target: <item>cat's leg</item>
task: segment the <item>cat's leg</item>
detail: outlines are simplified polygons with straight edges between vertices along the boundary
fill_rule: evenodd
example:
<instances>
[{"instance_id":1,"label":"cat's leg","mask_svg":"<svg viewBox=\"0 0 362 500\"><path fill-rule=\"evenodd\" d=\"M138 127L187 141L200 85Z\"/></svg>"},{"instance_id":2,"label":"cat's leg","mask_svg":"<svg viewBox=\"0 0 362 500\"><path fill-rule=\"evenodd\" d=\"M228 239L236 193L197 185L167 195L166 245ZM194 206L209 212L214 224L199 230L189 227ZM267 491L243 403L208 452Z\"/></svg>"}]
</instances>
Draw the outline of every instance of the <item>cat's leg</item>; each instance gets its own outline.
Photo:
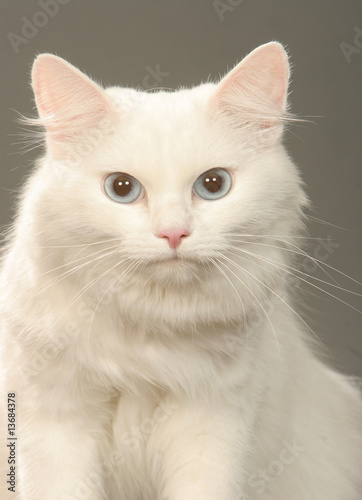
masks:
<instances>
[{"instance_id":1,"label":"cat's leg","mask_svg":"<svg viewBox=\"0 0 362 500\"><path fill-rule=\"evenodd\" d=\"M98 442L102 435L99 429L76 415L78 409L74 408L74 419L59 420L48 415L40 415L34 412L31 419L19 429L18 443L19 459L19 489L22 500L104 500L102 479L99 473L100 465L99 447Z\"/></svg>"},{"instance_id":2,"label":"cat's leg","mask_svg":"<svg viewBox=\"0 0 362 500\"><path fill-rule=\"evenodd\" d=\"M18 489L21 500L105 500L103 480L101 476L102 460L107 449L109 438L108 432L110 415L109 399L103 391L96 388L76 365L72 365L60 355L52 363L48 363L43 371L35 372L18 380L16 393L17 407L17 437Z\"/></svg>"},{"instance_id":3,"label":"cat's leg","mask_svg":"<svg viewBox=\"0 0 362 500\"><path fill-rule=\"evenodd\" d=\"M150 443L154 448L153 453L160 457L160 482L163 486L159 496L164 500L246 500L243 490L245 460L248 449L248 436L250 432L250 416L243 421L239 412L213 408L207 409L184 408L180 406L168 420L159 425L153 434Z\"/></svg>"}]
</instances>

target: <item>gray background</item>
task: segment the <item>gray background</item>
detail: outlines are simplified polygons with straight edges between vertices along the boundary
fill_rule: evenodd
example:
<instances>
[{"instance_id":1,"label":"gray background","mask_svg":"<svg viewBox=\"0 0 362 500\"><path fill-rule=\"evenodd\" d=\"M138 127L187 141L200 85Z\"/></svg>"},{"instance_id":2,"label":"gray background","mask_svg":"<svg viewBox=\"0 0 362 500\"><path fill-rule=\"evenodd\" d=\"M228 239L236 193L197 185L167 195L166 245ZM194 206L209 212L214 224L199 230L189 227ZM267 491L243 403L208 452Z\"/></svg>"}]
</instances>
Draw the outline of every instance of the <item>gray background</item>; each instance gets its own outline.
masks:
<instances>
[{"instance_id":1,"label":"gray background","mask_svg":"<svg viewBox=\"0 0 362 500\"><path fill-rule=\"evenodd\" d=\"M360 257L362 253L361 222L361 132L362 36L356 37L355 27L362 29L362 1L301 0L126 0L122 1L59 0L59 12L47 19L40 0L1 0L1 119L2 123L0 185L0 225L5 228L11 220L14 209L14 197L39 150L19 154L19 127L16 123L16 110L27 115L34 113L29 77L32 61L37 53L50 52L61 56L106 85L117 84L142 87L151 67L167 74L159 84L169 87L187 86L220 76L256 46L276 39L288 47L294 69L291 86L292 111L312 121L294 127L286 136L287 148L300 168L314 207L310 215L331 223L327 225L310 218L310 231L315 240L310 244L309 253L357 280L361 281ZM361 299L357 296L315 281L313 282L339 298L334 298L311 287L300 300L309 306L304 309L304 317L326 346L326 352L334 366L351 374L362 375L362 343L360 314L343 303L361 309ZM17 47L17 54L9 39L9 32L23 37L24 16L28 21L43 25ZM356 282L326 268L339 285L353 292L361 292L361 288ZM330 278L306 262L303 269L314 277L336 283ZM351 53L349 58L342 51L341 44Z\"/></svg>"}]
</instances>

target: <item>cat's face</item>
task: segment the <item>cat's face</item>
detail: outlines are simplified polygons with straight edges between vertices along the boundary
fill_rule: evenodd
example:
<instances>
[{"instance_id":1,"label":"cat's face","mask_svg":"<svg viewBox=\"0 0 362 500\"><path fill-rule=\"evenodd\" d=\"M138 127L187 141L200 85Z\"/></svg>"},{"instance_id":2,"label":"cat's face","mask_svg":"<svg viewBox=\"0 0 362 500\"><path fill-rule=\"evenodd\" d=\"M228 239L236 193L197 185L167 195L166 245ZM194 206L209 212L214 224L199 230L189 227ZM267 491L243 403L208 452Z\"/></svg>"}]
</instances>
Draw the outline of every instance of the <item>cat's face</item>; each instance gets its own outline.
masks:
<instances>
[{"instance_id":1,"label":"cat's face","mask_svg":"<svg viewBox=\"0 0 362 500\"><path fill-rule=\"evenodd\" d=\"M103 90L61 59L49 55L40 56L34 65L33 84L40 116L47 128L47 159L42 170L42 186L36 202L41 220L44 242L49 245L62 245L75 248L89 244L88 250L109 249L108 267L115 266L120 259L130 263L129 267L157 280L187 280L199 277L224 255L232 256L242 237L249 238L253 235L289 234L296 223L300 206L304 201L295 169L287 157L280 143L288 80L288 65L284 51L279 44L272 43L257 49L218 84L205 84L193 89L170 92L143 93L115 87Z\"/></svg>"}]
</instances>

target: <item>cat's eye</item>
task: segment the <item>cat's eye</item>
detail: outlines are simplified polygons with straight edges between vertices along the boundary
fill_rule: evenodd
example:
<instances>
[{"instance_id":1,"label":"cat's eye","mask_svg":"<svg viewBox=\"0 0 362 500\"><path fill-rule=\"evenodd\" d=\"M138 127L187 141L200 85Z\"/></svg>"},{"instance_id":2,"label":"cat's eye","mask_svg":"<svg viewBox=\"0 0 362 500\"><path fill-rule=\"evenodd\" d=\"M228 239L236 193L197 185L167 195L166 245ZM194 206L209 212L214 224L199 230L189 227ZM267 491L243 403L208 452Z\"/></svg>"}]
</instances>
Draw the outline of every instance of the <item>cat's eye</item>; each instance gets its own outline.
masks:
<instances>
[{"instance_id":1,"label":"cat's eye","mask_svg":"<svg viewBox=\"0 0 362 500\"><path fill-rule=\"evenodd\" d=\"M215 168L207 171L198 177L194 184L194 190L198 196L204 199L209 200L213 200L218 199L223 197L230 191L232 184L232 180L231 176L227 170L219 168Z\"/></svg>"},{"instance_id":2,"label":"cat's eye","mask_svg":"<svg viewBox=\"0 0 362 500\"><path fill-rule=\"evenodd\" d=\"M104 182L104 189L107 195L113 200L117 202L127 204L135 202L141 195L143 190L142 184L136 179L130 175L125 173L118 173L113 173L107 176Z\"/></svg>"}]
</instances>

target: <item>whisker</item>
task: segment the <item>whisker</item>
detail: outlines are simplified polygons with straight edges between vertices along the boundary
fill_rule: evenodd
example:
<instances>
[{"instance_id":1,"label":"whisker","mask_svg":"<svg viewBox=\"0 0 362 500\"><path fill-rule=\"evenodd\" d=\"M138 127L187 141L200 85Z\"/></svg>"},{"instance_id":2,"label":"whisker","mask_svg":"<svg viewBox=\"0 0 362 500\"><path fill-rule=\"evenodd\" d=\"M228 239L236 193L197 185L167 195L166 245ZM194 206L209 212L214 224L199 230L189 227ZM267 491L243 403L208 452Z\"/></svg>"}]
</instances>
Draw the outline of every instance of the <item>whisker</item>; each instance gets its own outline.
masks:
<instances>
[{"instance_id":1,"label":"whisker","mask_svg":"<svg viewBox=\"0 0 362 500\"><path fill-rule=\"evenodd\" d=\"M75 263L96 255L100 253L105 252L110 250L114 250L118 248L118 244L117 246L108 247L105 249L97 250L97 251L79 258L66 263L51 269L43 273L38 275L38 277L41 277L57 270L71 265ZM79 251L76 256L79 255ZM104 254L105 257L108 254Z\"/></svg>"},{"instance_id":2,"label":"whisker","mask_svg":"<svg viewBox=\"0 0 362 500\"><path fill-rule=\"evenodd\" d=\"M101 279L108 273L110 269L107 269L107 270L92 280L80 289L73 298L66 308L62 313L58 319L58 322L74 304L77 300L78 300L95 284ZM129 257L122 261L122 263L123 263L132 258L130 257ZM120 264L120 262L118 262L113 268Z\"/></svg>"},{"instance_id":3,"label":"whisker","mask_svg":"<svg viewBox=\"0 0 362 500\"><path fill-rule=\"evenodd\" d=\"M92 325L95 318L95 316L100 305L102 301L105 296L109 291L109 290L115 286L117 286L121 279L125 279L123 278L131 271L137 269L141 263L142 261L139 259L134 262L131 262L131 263L122 274L118 277L114 283L112 283L102 295L97 304L93 313L88 331L88 337L90 334ZM122 263L117 263L117 264L108 270L108 272L114 270L117 266L121 264Z\"/></svg>"},{"instance_id":4,"label":"whisker","mask_svg":"<svg viewBox=\"0 0 362 500\"><path fill-rule=\"evenodd\" d=\"M243 310L243 314L246 319L246 314L245 307L241 298L237 290L227 275L214 259L210 258L211 261L217 269L221 272L232 287L234 290L241 304ZM243 283L245 287L245 285L243 282L242 285Z\"/></svg>"},{"instance_id":5,"label":"whisker","mask_svg":"<svg viewBox=\"0 0 362 500\"><path fill-rule=\"evenodd\" d=\"M94 242L85 244L69 245L50 245L38 247L37 248L45 249L48 248L76 248L81 247L86 248L90 246L97 245L110 242L119 242L123 240L123 238L110 238L108 239Z\"/></svg>"},{"instance_id":6,"label":"whisker","mask_svg":"<svg viewBox=\"0 0 362 500\"><path fill-rule=\"evenodd\" d=\"M361 311L360 311L356 308L350 304L338 297L323 289L303 278L289 271L289 274L304 282L322 292L330 296L334 299L337 300L346 305L360 314L361 314ZM255 255L245 251L241 249L237 249L242 252L252 256L253 257L257 257L266 262L268 262L267 260L266 260L260 256L255 256ZM356 295L361 296L360 294L347 290L345 290ZM264 270L263 266L262 266L255 263L253 264L256 265ZM327 284L331 286L336 286L332 284L330 284L332 283L324 282ZM277 267L271 260L269 263ZM283 270L284 269L279 267L279 269ZM344 289L340 287L343 291ZM318 280L321 281L323 280Z\"/></svg>"},{"instance_id":7,"label":"whisker","mask_svg":"<svg viewBox=\"0 0 362 500\"><path fill-rule=\"evenodd\" d=\"M313 237L301 236L286 234L282 235L276 234L257 234L239 233L239 234L234 231L230 231L225 233L225 235L230 237L233 236L240 237L259 238L263 238L278 239L283 242L286 241L282 238L294 239L309 240L318 240L321 238Z\"/></svg>"},{"instance_id":8,"label":"whisker","mask_svg":"<svg viewBox=\"0 0 362 500\"><path fill-rule=\"evenodd\" d=\"M314 216L308 215L304 215L308 218L313 220L319 223L333 227L341 230L353 233L356 233L353 230L336 225L318 218Z\"/></svg>"},{"instance_id":9,"label":"whisker","mask_svg":"<svg viewBox=\"0 0 362 500\"><path fill-rule=\"evenodd\" d=\"M338 284L336 281L322 266L325 266L344 277L354 282L360 286L362 286L362 283L350 276L337 269L323 261L319 259L310 256L309 254L290 242L283 240L278 240L287 245L289 244L293 247L299 251L296 251L275 245L266 244L256 242L248 241L248 240L244 242L248 244L253 244L263 246L268 246L272 248L281 248L285 251L293 253L297 255L302 255L309 259L313 262L331 279ZM240 239L242 236L240 234Z\"/></svg>"},{"instance_id":10,"label":"whisker","mask_svg":"<svg viewBox=\"0 0 362 500\"><path fill-rule=\"evenodd\" d=\"M240 257L245 259L246 261L251 263L261 269L266 270L264 266L263 266L259 263L255 262L255 260L247 259L246 259L244 255L241 255L234 252L229 249L233 248L238 251L243 251L237 247L234 247L230 245L225 244L225 248L227 252L237 257ZM313 296L313 297L320 298L320 295L318 295L307 289L303 291L305 292ZM281 270L299 279L299 276L297 276L287 270L283 268L278 268ZM252 254L250 253L251 256L257 258L262 256ZM271 262L269 263L275 267L277 267L276 263ZM286 264L282 264L284 265L288 267Z\"/></svg>"},{"instance_id":11,"label":"whisker","mask_svg":"<svg viewBox=\"0 0 362 500\"><path fill-rule=\"evenodd\" d=\"M304 256L309 259L313 261L321 270L327 274L329 278L335 281L318 263L317 261L306 252L304 250L290 242L281 239L275 238L278 241L282 242L285 245L281 246L277 245L272 245L268 243L264 243L249 241L244 241L247 245L252 244L260 246L266 246L270 248L282 249L284 251L298 255ZM292 250L284 246L289 244L294 248L297 250Z\"/></svg>"},{"instance_id":12,"label":"whisker","mask_svg":"<svg viewBox=\"0 0 362 500\"><path fill-rule=\"evenodd\" d=\"M95 258L78 265L71 269L57 276L48 282L42 287L37 292L33 297L37 297L43 293L49 288L53 286L81 269L82 269L90 264L103 258L111 255L115 255L118 253L115 249L110 251L102 254ZM94 267L91 269L94 269L95 265Z\"/></svg>"},{"instance_id":13,"label":"whisker","mask_svg":"<svg viewBox=\"0 0 362 500\"><path fill-rule=\"evenodd\" d=\"M219 259L218 260L219 264L224 264L229 271L230 272L242 283L249 292L255 299L260 306L272 329L273 333L275 339L279 354L280 356L280 348L276 333L273 325L270 319L270 318L262 304L255 295L246 284L242 281L240 277L235 274L226 264ZM229 259L222 254L218 254L223 258L225 258L232 264L236 264L230 259ZM239 270L243 271L243 270L240 266Z\"/></svg>"},{"instance_id":14,"label":"whisker","mask_svg":"<svg viewBox=\"0 0 362 500\"><path fill-rule=\"evenodd\" d=\"M245 253L252 256L260 259L276 267L281 270L285 270L284 268L290 269L296 272L304 275L310 278L325 284L327 285L357 296L362 298L362 294L353 291L342 287L338 285L335 285L326 281L311 275L293 267L288 265L281 262L277 262L271 259L261 255L249 252L247 250L232 245L228 245L232 248L240 252ZM293 273L288 272L293 276L311 285L311 286L315 286L315 285L297 275ZM322 288L316 287L320 290L324 291ZM339 297L334 297L337 299Z\"/></svg>"},{"instance_id":15,"label":"whisker","mask_svg":"<svg viewBox=\"0 0 362 500\"><path fill-rule=\"evenodd\" d=\"M267 288L271 293L275 296L289 308L303 323L311 332L320 344L329 352L329 351L316 334L304 319L278 294L264 283L251 273L245 269L241 267L231 259L229 261L233 263L235 267L249 275L252 279L257 281Z\"/></svg>"}]
</instances>

